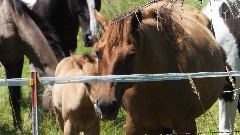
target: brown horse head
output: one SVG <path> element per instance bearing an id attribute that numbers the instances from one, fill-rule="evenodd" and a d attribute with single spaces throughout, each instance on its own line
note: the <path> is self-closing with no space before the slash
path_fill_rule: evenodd
<path id="1" fill-rule="evenodd" d="M 114 20 L 120 20 L 115 22 L 110 25 L 109 21 L 99 14 L 100 13 L 94 12 L 100 25 L 105 29 L 105 33 L 102 36 L 100 40 L 95 46 L 95 52 L 98 59 L 98 71 L 99 75 L 121 75 L 119 74 L 126 75 L 132 73 L 132 69 L 133 61 L 135 55 L 136 41 L 137 36 L 136 32 L 142 20 L 142 15 L 140 11 L 135 11 L 132 15 L 128 14 L 128 15 L 133 17 L 129 17 L 124 20 L 120 17 Z M 110 83 L 103 83 L 99 84 L 97 91 L 98 94 L 96 98 L 96 103 L 98 107 L 98 111 L 102 117 L 102 119 L 114 119 L 117 115 L 118 110 L 121 105 L 121 100 L 125 89 L 131 87 L 131 83 L 108 82 Z"/>

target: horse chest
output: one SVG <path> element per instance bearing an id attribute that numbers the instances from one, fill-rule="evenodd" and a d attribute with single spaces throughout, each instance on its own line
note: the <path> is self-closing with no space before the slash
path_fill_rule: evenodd
<path id="1" fill-rule="evenodd" d="M 193 96 L 192 97 L 193 93 L 192 90 L 187 87 L 188 86 L 185 82 L 179 83 L 178 83 L 171 81 L 167 81 L 169 82 L 148 83 L 147 85 L 143 86 L 138 86 L 131 89 L 128 89 L 125 93 L 123 99 L 123 104 L 126 110 L 129 111 L 133 118 L 136 120 L 143 121 L 141 122 L 147 121 L 151 123 L 159 123 L 163 122 L 163 123 L 171 118 L 176 117 L 183 117 L 182 115 L 193 106 L 194 100 L 192 100 Z M 182 110 L 181 108 L 185 106 L 187 106 L 183 112 L 185 112 L 181 114 Z M 179 112 L 176 115 L 175 112 Z M 188 102 L 189 100 L 193 102 Z M 174 83 L 174 88 L 173 86 Z M 151 87 L 146 87 L 149 86 Z"/>

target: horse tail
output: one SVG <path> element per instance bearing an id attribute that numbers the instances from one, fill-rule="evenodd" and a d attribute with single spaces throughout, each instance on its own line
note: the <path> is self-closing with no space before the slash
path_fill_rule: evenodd
<path id="1" fill-rule="evenodd" d="M 224 99 L 225 102 L 229 101 L 232 102 L 233 100 L 233 95 L 234 91 L 233 93 L 234 87 L 233 88 L 232 83 L 229 78 L 230 77 L 225 77 L 225 82 L 224 87 L 220 96 L 220 99 Z M 220 46 L 221 51 L 223 56 L 223 60 L 225 64 L 225 66 L 229 69 L 227 70 L 232 71 L 232 67 L 228 64 L 227 59 L 226 53 L 224 49 Z M 236 78 L 234 77 L 232 77 L 235 84 L 236 81 Z M 233 91 L 231 92 L 223 92 L 225 91 Z"/>

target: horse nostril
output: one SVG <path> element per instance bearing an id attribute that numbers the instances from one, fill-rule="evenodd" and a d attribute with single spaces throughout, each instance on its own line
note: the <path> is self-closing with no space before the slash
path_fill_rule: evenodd
<path id="1" fill-rule="evenodd" d="M 85 40 L 85 45 L 86 47 L 91 46 L 91 34 L 89 33 L 90 34 L 85 34 L 84 38 Z"/>
<path id="2" fill-rule="evenodd" d="M 88 41 L 89 40 L 91 39 L 91 34 L 86 34 L 85 37 Z"/>
<path id="3" fill-rule="evenodd" d="M 111 119 L 115 117 L 116 112 L 118 108 L 117 105 L 117 101 L 115 100 L 111 102 L 104 101 L 98 100 L 96 100 L 97 109 L 101 114 L 101 116 L 102 114 L 104 118 Z"/>
<path id="4" fill-rule="evenodd" d="M 111 107 L 113 112 L 116 108 L 117 110 L 117 102 L 118 101 L 114 100 L 111 105 L 110 107 L 110 109 Z"/>

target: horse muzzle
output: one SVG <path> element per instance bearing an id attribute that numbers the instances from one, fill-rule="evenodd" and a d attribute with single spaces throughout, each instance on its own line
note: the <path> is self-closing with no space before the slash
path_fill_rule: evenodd
<path id="1" fill-rule="evenodd" d="M 120 107 L 119 103 L 115 100 L 111 102 L 101 101 L 102 100 L 97 100 L 96 103 L 96 109 L 98 117 L 102 120 L 112 120 L 116 119 L 118 112 L 118 111 Z"/>
<path id="2" fill-rule="evenodd" d="M 89 33 L 90 34 L 84 34 L 82 35 L 84 42 L 84 46 L 87 47 L 92 47 L 97 40 L 97 36 L 94 36 Z"/>

